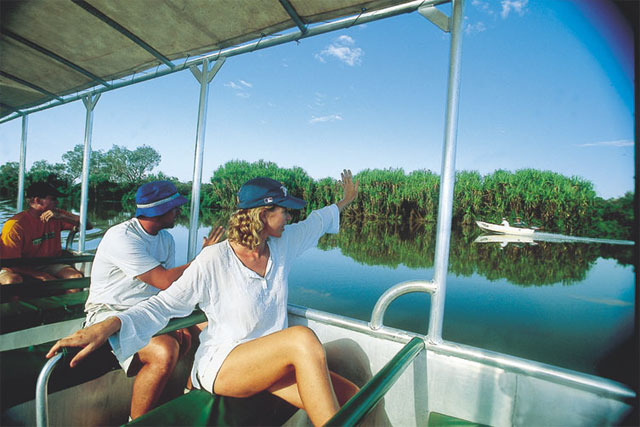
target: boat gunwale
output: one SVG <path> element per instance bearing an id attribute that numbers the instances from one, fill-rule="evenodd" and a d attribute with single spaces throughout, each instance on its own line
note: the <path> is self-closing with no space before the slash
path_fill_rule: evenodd
<path id="1" fill-rule="evenodd" d="M 408 343 L 411 339 L 417 337 L 424 340 L 426 350 L 438 355 L 455 357 L 505 370 L 511 373 L 522 374 L 538 379 L 572 387 L 623 401 L 633 400 L 637 396 L 636 392 L 627 385 L 614 380 L 516 356 L 445 340 L 434 342 L 425 335 L 417 333 L 413 333 L 386 326 L 373 330 L 368 322 L 288 303 L 288 314 L 323 324 L 337 327 L 364 334 L 374 338 L 388 340 L 404 344 Z"/>

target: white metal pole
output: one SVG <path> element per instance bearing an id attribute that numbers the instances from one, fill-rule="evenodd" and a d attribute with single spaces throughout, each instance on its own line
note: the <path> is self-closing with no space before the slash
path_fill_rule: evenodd
<path id="1" fill-rule="evenodd" d="M 16 208 L 16 212 L 22 211 L 24 202 L 25 179 L 26 167 L 26 150 L 27 142 L 28 120 L 28 115 L 22 115 L 22 130 L 21 141 L 20 154 L 19 167 L 18 186 L 18 190 Z"/>
<path id="2" fill-rule="evenodd" d="M 450 60 L 444 142 L 439 201 L 434 268 L 434 282 L 437 288 L 431 299 L 432 303 L 430 314 L 429 328 L 428 335 L 433 342 L 441 342 L 446 290 L 446 281 L 449 254 L 455 174 L 455 164 L 460 81 L 460 67 L 464 0 L 453 0 L 450 51 Z"/>
<path id="3" fill-rule="evenodd" d="M 197 248 L 197 237 L 199 218 L 200 192 L 204 149 L 204 144 L 206 125 L 206 119 L 208 100 L 209 84 L 224 63 L 227 58 L 221 57 L 216 62 L 210 71 L 209 68 L 209 62 L 206 58 L 203 62 L 201 71 L 195 66 L 189 68 L 200 84 L 200 91 L 198 115 L 194 161 L 191 199 L 190 214 L 190 224 L 187 251 L 187 260 L 190 261 L 195 257 Z"/>
<path id="4" fill-rule="evenodd" d="M 82 98 L 86 111 L 84 143 L 83 162 L 82 174 L 81 195 L 80 218 L 80 230 L 78 248 L 78 252 L 83 252 L 85 248 L 85 244 L 88 202 L 89 178 L 93 121 L 93 111 L 99 99 L 101 94 L 99 93 L 95 95 L 88 95 Z"/>

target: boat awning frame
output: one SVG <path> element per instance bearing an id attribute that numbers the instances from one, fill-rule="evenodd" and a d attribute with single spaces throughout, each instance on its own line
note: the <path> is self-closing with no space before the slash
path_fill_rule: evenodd
<path id="1" fill-rule="evenodd" d="M 174 0 L 154 0 L 153 17 L 145 1 L 134 3 L 127 0 L 71 0 L 67 2 L 32 0 L 0 2 L 0 124 L 25 115 L 77 100 L 89 94 L 102 93 L 187 69 L 200 64 L 206 59 L 213 62 L 220 57 L 229 57 L 325 33 L 448 2 L 449 0 L 255 0 L 250 1 L 220 0 L 215 2 L 194 0 L 178 5 Z M 167 28 L 181 28 L 178 33 L 170 34 L 159 26 L 155 14 L 173 21 L 166 24 Z"/>

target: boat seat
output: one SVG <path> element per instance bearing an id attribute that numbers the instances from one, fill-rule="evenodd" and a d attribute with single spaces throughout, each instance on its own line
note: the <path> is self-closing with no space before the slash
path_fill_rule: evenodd
<path id="1" fill-rule="evenodd" d="M 88 294 L 88 290 L 79 292 L 54 296 L 34 298 L 26 298 L 18 301 L 6 302 L 0 304 L 0 333 L 6 333 L 25 329 L 37 326 L 59 322 L 66 320 L 84 317 L 84 307 Z"/>
<path id="2" fill-rule="evenodd" d="M 83 277 L 74 279 L 60 279 L 43 282 L 32 279 L 26 279 L 25 283 L 4 285 L 0 289 L 0 301 L 5 302 L 11 301 L 16 297 L 22 298 L 37 297 L 41 297 L 64 294 L 67 290 L 89 288 L 90 284 L 90 277 Z"/>
<path id="3" fill-rule="evenodd" d="M 233 398 L 214 395 L 202 390 L 193 390 L 160 406 L 131 422 L 127 426 L 256 426 L 276 426 L 281 425 L 291 417 L 298 409 L 266 391 L 247 398 Z"/>
<path id="4" fill-rule="evenodd" d="M 0 384 L 1 405 L 3 413 L 7 408 L 35 399 L 35 385 L 39 374 L 46 361 L 45 355 L 56 341 L 46 343 L 21 349 L 11 350 L 0 353 L 1 362 L 0 372 L 2 380 Z M 99 377 L 106 373 L 121 368 L 109 345 L 105 344 L 87 357 L 84 361 L 74 368 L 69 368 L 69 361 L 76 352 L 68 351 L 53 372 L 49 381 L 48 389 L 50 393 L 68 388 L 74 385 L 83 383 Z"/>

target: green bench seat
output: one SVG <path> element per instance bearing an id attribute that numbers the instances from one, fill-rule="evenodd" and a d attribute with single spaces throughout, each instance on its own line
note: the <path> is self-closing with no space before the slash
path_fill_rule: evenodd
<path id="1" fill-rule="evenodd" d="M 127 426 L 264 426 L 280 426 L 295 413 L 298 409 L 266 391 L 247 398 L 233 398 L 214 395 L 202 390 L 192 390 L 190 392 L 168 402 L 127 424 Z"/>

